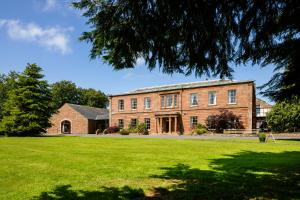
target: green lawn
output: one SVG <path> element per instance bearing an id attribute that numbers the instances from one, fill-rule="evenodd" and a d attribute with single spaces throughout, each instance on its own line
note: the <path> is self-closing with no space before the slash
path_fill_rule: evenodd
<path id="1" fill-rule="evenodd" d="M 188 140 L 166 139 L 100 138 L 68 137 L 56 137 L 12 138 L 0 137 L 0 199 L 136 199 L 222 199 L 247 199 L 256 197 L 282 199 L 300 199 L 300 141 L 278 141 L 274 143 L 261 144 L 254 140 Z"/>

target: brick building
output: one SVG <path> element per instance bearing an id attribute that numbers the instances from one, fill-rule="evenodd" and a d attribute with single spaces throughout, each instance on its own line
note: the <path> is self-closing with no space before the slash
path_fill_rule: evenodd
<path id="1" fill-rule="evenodd" d="M 271 110 L 272 106 L 273 105 L 268 104 L 268 103 L 258 98 L 256 100 L 256 128 L 258 129 L 260 128 L 262 124 L 266 122 L 266 114 Z"/>
<path id="2" fill-rule="evenodd" d="M 107 109 L 91 107 L 66 103 L 58 111 L 58 113 L 54 114 L 51 118 L 52 127 L 47 130 L 47 133 L 52 134 L 62 134 L 60 133 L 66 134 L 70 133 L 75 134 L 95 134 L 97 129 L 104 130 L 108 125 L 109 114 Z"/>
<path id="3" fill-rule="evenodd" d="M 206 81 L 155 87 L 144 88 L 129 92 L 110 96 L 110 125 L 113 126 L 115 125 L 126 129 L 129 125 L 134 126 L 139 122 L 144 122 L 151 133 L 190 133 L 194 125 L 198 123 L 204 124 L 208 116 L 214 114 L 218 114 L 220 109 L 225 109 L 231 111 L 240 117 L 244 127 L 247 129 L 255 128 L 255 86 L 253 81 L 241 81 L 220 80 L 216 81 Z"/>

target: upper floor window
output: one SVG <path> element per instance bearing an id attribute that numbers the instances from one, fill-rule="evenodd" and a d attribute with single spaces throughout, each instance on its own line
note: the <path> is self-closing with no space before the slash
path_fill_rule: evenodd
<path id="1" fill-rule="evenodd" d="M 197 116 L 191 116 L 190 119 L 190 126 L 191 128 L 195 128 L 196 127 L 198 123 L 198 119 Z"/>
<path id="2" fill-rule="evenodd" d="M 144 121 L 145 119 L 145 124 L 147 129 L 149 130 L 151 126 L 150 119 L 151 118 L 145 118 Z"/>
<path id="3" fill-rule="evenodd" d="M 216 105 L 216 92 L 212 91 L 208 93 L 208 97 L 209 105 Z"/>
<path id="4" fill-rule="evenodd" d="M 169 94 L 165 95 L 162 95 L 161 98 L 161 107 L 164 108 L 168 108 L 177 107 L 178 103 L 178 95 L 176 94 Z"/>
<path id="5" fill-rule="evenodd" d="M 198 104 L 198 94 L 194 93 L 190 94 L 190 105 L 193 106 L 197 106 Z"/>
<path id="6" fill-rule="evenodd" d="M 236 102 L 236 90 L 229 90 L 228 93 L 228 103 L 231 104 L 235 104 Z"/>
<path id="7" fill-rule="evenodd" d="M 121 99 L 119 100 L 118 101 L 118 110 L 121 110 L 119 111 L 124 110 L 124 101 L 125 100 Z"/>
<path id="8" fill-rule="evenodd" d="M 137 126 L 137 122 L 138 122 L 136 118 L 132 119 L 131 120 L 130 126 L 133 128 L 135 128 Z"/>
<path id="9" fill-rule="evenodd" d="M 125 128 L 124 127 L 124 120 L 123 119 L 119 119 L 118 122 L 118 127 L 121 129 Z"/>
<path id="10" fill-rule="evenodd" d="M 150 109 L 151 107 L 151 98 L 149 97 L 145 97 L 144 100 L 144 105 L 145 109 Z"/>
<path id="11" fill-rule="evenodd" d="M 136 110 L 137 108 L 137 99 L 136 98 L 132 98 L 131 101 L 131 108 L 132 110 Z"/>

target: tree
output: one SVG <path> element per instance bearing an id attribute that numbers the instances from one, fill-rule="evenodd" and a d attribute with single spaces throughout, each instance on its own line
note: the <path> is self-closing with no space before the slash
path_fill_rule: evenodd
<path id="1" fill-rule="evenodd" d="M 108 102 L 108 98 L 107 97 L 103 92 L 95 90 L 96 89 L 90 89 L 92 88 L 86 89 L 78 88 L 80 95 L 80 101 L 79 101 L 81 105 L 85 105 L 93 107 L 105 108 Z"/>
<path id="2" fill-rule="evenodd" d="M 41 74 L 41 68 L 35 64 L 28 64 L 24 72 L 19 75 L 17 81 L 17 87 L 13 89 L 8 92 L 8 98 L 3 107 L 4 115 L 0 123 L 0 132 L 10 135 L 26 136 L 31 135 L 36 135 L 45 132 L 47 128 L 51 126 L 49 120 L 51 116 L 54 112 L 54 108 L 51 106 L 52 98 L 49 86 L 46 81 L 41 78 L 45 77 Z"/>
<path id="3" fill-rule="evenodd" d="M 62 80 L 51 85 L 51 91 L 53 98 L 54 107 L 57 109 L 61 107 L 64 103 L 67 103 L 80 104 L 80 94 L 76 85 L 76 84 L 70 81 Z"/>
<path id="4" fill-rule="evenodd" d="M 279 132 L 291 132 L 300 131 L 300 99 L 299 97 L 295 97 L 290 100 L 286 100 L 284 101 L 278 102 L 272 107 L 271 111 L 267 113 L 267 118 L 266 116 L 268 126 L 270 127 L 272 131 Z"/>
<path id="5" fill-rule="evenodd" d="M 271 0 L 259 1 L 255 0 L 241 1 L 212 0 L 208 1 L 200 0 L 162 0 L 158 1 L 148 0 L 141 1 L 137 0 L 104 0 L 100 1 L 90 0 L 78 0 L 72 4 L 75 8 L 83 10 L 84 16 L 88 18 L 87 23 L 91 25 L 91 30 L 83 33 L 80 39 L 92 44 L 90 55 L 92 59 L 101 57 L 117 70 L 134 67 L 138 58 L 144 58 L 150 70 L 154 69 L 157 63 L 164 73 L 182 73 L 189 75 L 193 73 L 197 76 L 205 74 L 210 75 L 231 78 L 233 70 L 228 64 L 233 63 L 240 64 L 250 61 L 254 63 L 271 64 L 276 65 L 277 74 L 262 88 L 268 88 L 262 93 L 275 100 L 289 98 L 294 95 L 299 95 L 299 80 L 296 76 L 299 72 L 299 58 L 300 42 L 299 35 L 300 23 L 298 19 L 300 10 L 300 0 Z"/>
<path id="6" fill-rule="evenodd" d="M 4 104 L 8 97 L 8 92 L 13 89 L 17 87 L 16 81 L 19 75 L 17 72 L 13 71 L 11 71 L 8 75 L 2 74 L 0 74 L 0 120 L 2 119 L 3 115 L 3 110 Z"/>
<path id="7" fill-rule="evenodd" d="M 218 133 L 223 133 L 223 130 L 226 129 L 240 129 L 244 128 L 242 121 L 240 121 L 240 116 L 235 115 L 233 112 L 226 110 L 220 110 L 220 113 L 215 115 L 211 115 L 207 117 L 206 122 L 206 127 L 207 127 L 210 129 L 216 130 L 214 131 Z"/>
<path id="8" fill-rule="evenodd" d="M 58 109 L 65 103 L 70 103 L 74 104 L 85 105 L 93 107 L 105 108 L 108 101 L 108 99 L 106 95 L 102 92 L 94 89 L 84 89 L 76 86 L 76 84 L 70 81 L 63 80 L 55 83 L 51 85 L 51 90 L 53 98 L 53 103 L 55 108 Z"/>

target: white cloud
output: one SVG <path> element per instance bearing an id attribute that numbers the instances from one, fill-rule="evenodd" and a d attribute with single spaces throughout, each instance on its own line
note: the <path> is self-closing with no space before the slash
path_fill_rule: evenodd
<path id="1" fill-rule="evenodd" d="M 44 28 L 34 23 L 23 24 L 18 20 L 12 20 L 0 19 L 0 28 L 5 28 L 9 37 L 16 41 L 25 41 L 39 44 L 39 45 L 51 50 L 57 51 L 63 54 L 71 53 L 71 51 L 69 36 L 66 34 L 74 29 L 70 28 L 50 27 Z"/>
<path id="2" fill-rule="evenodd" d="M 58 4 L 57 0 L 45 0 L 44 4 L 42 8 L 43 11 L 49 11 L 54 10 L 58 8 L 59 8 L 59 4 Z"/>

